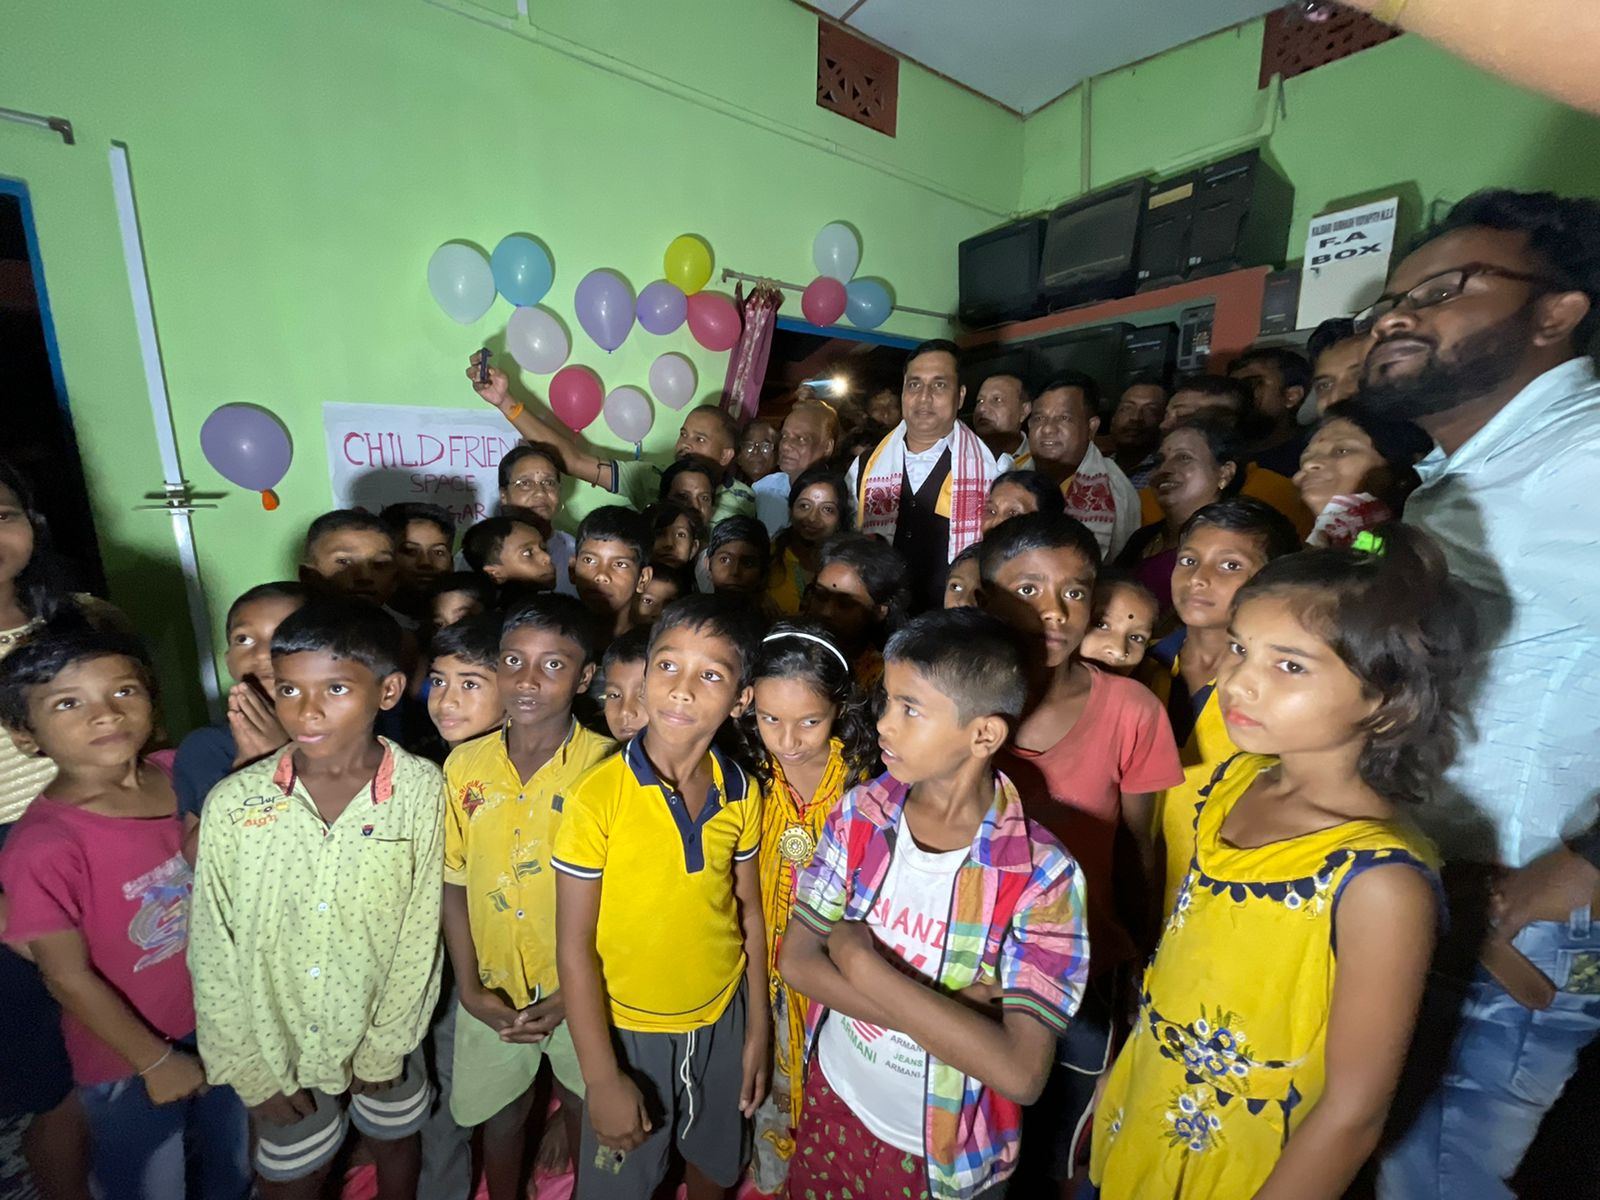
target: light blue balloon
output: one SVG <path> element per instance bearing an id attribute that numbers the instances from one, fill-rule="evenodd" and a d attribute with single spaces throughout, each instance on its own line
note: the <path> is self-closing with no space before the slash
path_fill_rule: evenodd
<path id="1" fill-rule="evenodd" d="M 877 328 L 887 320 L 893 309 L 893 300 L 886 286 L 877 280 L 866 278 L 851 281 L 846 287 L 847 299 L 846 317 L 856 327 L 869 330 Z"/>
<path id="2" fill-rule="evenodd" d="M 494 282 L 499 294 L 515 306 L 522 307 L 537 305 L 549 291 L 553 283 L 554 269 L 549 253 L 537 240 L 522 234 L 511 234 L 502 239 L 493 252 L 490 261 Z"/>
<path id="3" fill-rule="evenodd" d="M 457 242 L 449 242 L 439 247 L 430 258 L 427 270 L 427 281 L 431 294 L 444 312 L 460 324 L 473 324 L 488 311 L 495 298 L 495 284 L 492 269 L 481 251 L 472 246 Z"/>

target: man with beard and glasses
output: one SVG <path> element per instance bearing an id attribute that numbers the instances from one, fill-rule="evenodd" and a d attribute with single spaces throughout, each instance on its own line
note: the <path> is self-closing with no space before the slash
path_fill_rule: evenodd
<path id="1" fill-rule="evenodd" d="M 1394 1107 L 1416 1118 L 1382 1165 L 1382 1200 L 1449 1194 L 1462 1200 L 1513 1196 L 1506 1184 L 1600 1024 L 1600 854 L 1595 801 L 1600 782 L 1600 384 L 1588 347 L 1600 324 L 1600 202 L 1491 190 L 1469 197 L 1394 270 L 1387 293 L 1364 316 L 1373 338 L 1355 405 L 1386 418 L 1414 420 L 1437 444 L 1417 468 L 1424 482 L 1409 501 L 1405 517 L 1439 540 L 1453 572 L 1470 589 L 1487 652 L 1464 666 L 1472 683 L 1460 753 L 1435 798 L 1416 812 L 1447 858 L 1456 942 L 1481 954 L 1482 971 L 1443 958 L 1419 1030 L 1455 1031 L 1452 1047 L 1418 1045 L 1413 1061 L 1432 1068 L 1424 1099 Z"/>

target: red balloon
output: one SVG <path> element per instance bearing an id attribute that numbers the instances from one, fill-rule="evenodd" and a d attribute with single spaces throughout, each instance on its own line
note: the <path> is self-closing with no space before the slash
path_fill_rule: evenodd
<path id="1" fill-rule="evenodd" d="M 848 300 L 845 284 L 831 277 L 821 276 L 812 281 L 804 290 L 802 298 L 802 310 L 808 322 L 818 326 L 828 326 L 839 320 L 845 312 Z"/>
<path id="2" fill-rule="evenodd" d="M 732 349 L 740 337 L 742 326 L 738 312 L 729 298 L 720 294 L 702 291 L 688 297 L 688 324 L 695 340 L 706 349 L 719 352 Z"/>
<path id="3" fill-rule="evenodd" d="M 569 365 L 556 372 L 549 385 L 549 404 L 556 416 L 574 432 L 580 431 L 593 422 L 600 414 L 604 400 L 602 382 L 590 369 L 577 365 Z"/>

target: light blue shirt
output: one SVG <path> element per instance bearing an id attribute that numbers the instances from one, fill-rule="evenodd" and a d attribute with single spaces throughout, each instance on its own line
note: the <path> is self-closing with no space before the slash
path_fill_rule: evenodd
<path id="1" fill-rule="evenodd" d="M 774 537 L 790 524 L 789 494 L 793 483 L 787 474 L 779 469 L 757 480 L 751 487 L 755 498 L 756 515 L 763 522 L 770 536 Z"/>
<path id="2" fill-rule="evenodd" d="M 1436 448 L 1417 466 L 1424 485 L 1407 502 L 1405 518 L 1439 540 L 1453 572 L 1470 591 L 1487 653 L 1469 677 L 1475 681 L 1466 707 L 1471 727 L 1437 797 L 1415 813 L 1447 857 L 1519 867 L 1594 823 L 1600 784 L 1600 387 L 1591 358 L 1570 360 L 1538 377 L 1451 456 Z"/>

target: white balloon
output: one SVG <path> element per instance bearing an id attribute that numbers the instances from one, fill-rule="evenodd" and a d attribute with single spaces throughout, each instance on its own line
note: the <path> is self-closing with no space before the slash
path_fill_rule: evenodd
<path id="1" fill-rule="evenodd" d="M 649 372 L 649 382 L 651 391 L 660 402 L 675 410 L 680 409 L 693 400 L 698 385 L 694 365 L 683 355 L 669 352 L 658 356 L 653 362 Z"/>
<path id="2" fill-rule="evenodd" d="M 427 270 L 427 280 L 430 292 L 443 311 L 460 324 L 473 324 L 488 311 L 495 299 L 496 291 L 492 269 L 487 258 L 476 248 L 457 242 L 449 242 L 440 246 L 430 258 Z"/>
<path id="3" fill-rule="evenodd" d="M 548 310 L 541 307 L 517 307 L 506 324 L 506 346 L 519 365 L 528 371 L 537 374 L 552 374 L 565 363 L 570 353 L 569 337 L 558 319 Z"/>
<path id="4" fill-rule="evenodd" d="M 847 283 L 852 279 L 859 265 L 861 254 L 861 246 L 857 234 L 848 226 L 839 222 L 833 222 L 823 227 L 815 237 L 813 247 L 813 258 L 818 274 Z"/>
<path id="5" fill-rule="evenodd" d="M 653 424 L 653 409 L 647 396 L 638 388 L 631 386 L 622 386 L 612 390 L 604 400 L 603 412 L 608 428 L 626 443 L 640 443 L 649 432 Z"/>

